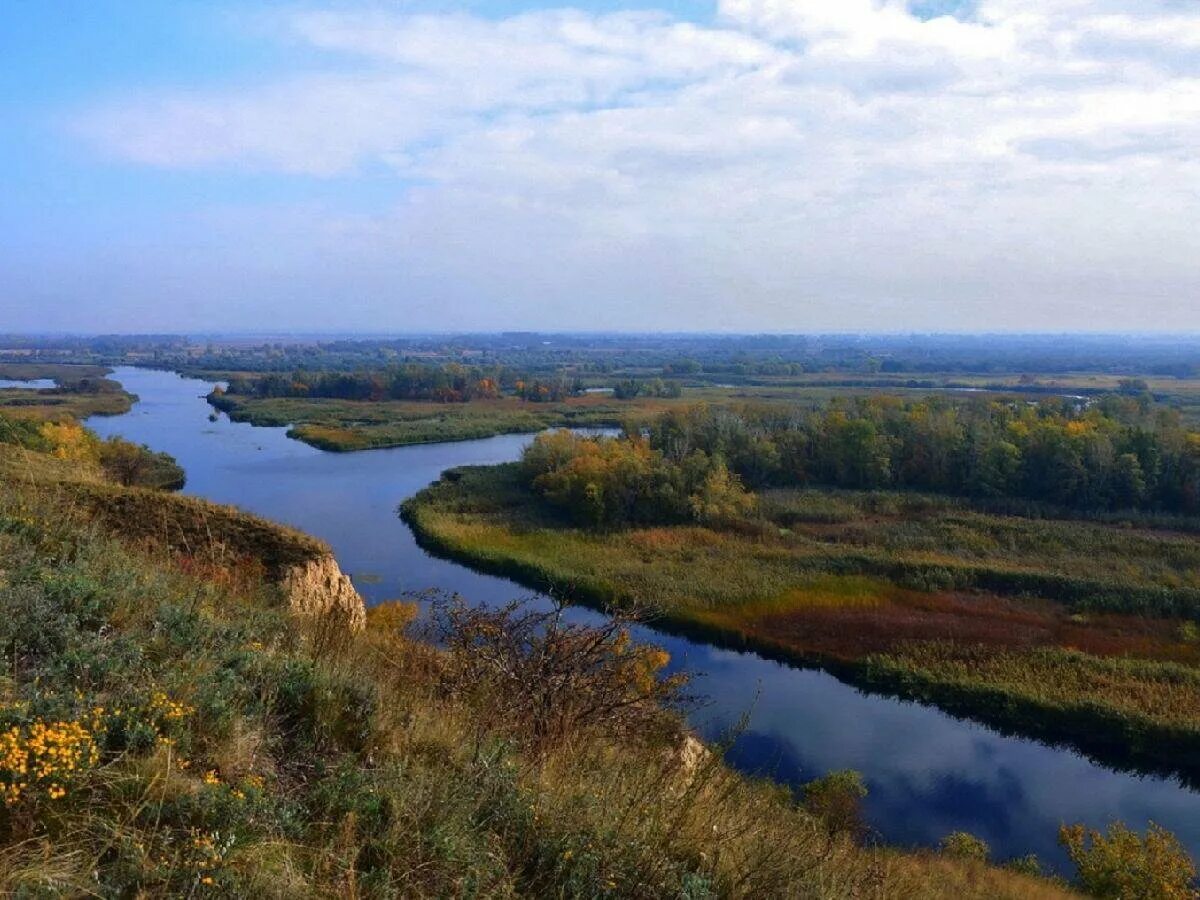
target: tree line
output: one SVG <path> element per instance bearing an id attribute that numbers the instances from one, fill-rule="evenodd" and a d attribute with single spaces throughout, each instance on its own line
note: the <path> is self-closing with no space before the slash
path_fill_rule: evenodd
<path id="1" fill-rule="evenodd" d="M 885 395 L 838 400 L 813 408 L 752 407 L 736 410 L 701 405 L 664 413 L 647 428 L 628 429 L 621 438 L 595 439 L 563 433 L 539 437 L 526 451 L 523 464 L 528 483 L 549 501 L 569 511 L 580 522 L 600 527 L 693 520 L 711 522 L 734 520 L 754 507 L 754 497 L 747 489 L 823 485 L 860 489 L 913 489 L 986 498 L 1017 498 L 1081 510 L 1139 509 L 1192 515 L 1200 513 L 1200 434 L 1186 429 L 1173 411 L 1153 409 L 1140 398 L 1113 396 L 1089 402 L 1066 398 L 1041 401 L 979 399 L 963 402 L 936 396 L 915 402 Z"/>
<path id="2" fill-rule="evenodd" d="M 1200 434 L 1185 429 L 1174 411 L 1153 408 L 1144 398 L 1111 395 L 1090 401 L 1059 397 L 1035 402 L 1016 399 L 976 399 L 966 402 L 936 396 L 914 401 L 884 395 L 833 401 L 816 409 L 732 411 L 700 407 L 666 413 L 649 428 L 649 445 L 670 461 L 682 461 L 698 450 L 721 459 L 751 487 L 819 484 L 851 488 L 906 488 L 981 497 L 1013 497 L 1087 510 L 1137 508 L 1189 514 L 1200 513 Z"/>
<path id="3" fill-rule="evenodd" d="M 273 373 L 256 377 L 232 377 L 225 390 L 227 394 L 266 398 L 322 398 L 363 401 L 377 401 L 390 399 L 427 400 L 446 402 L 464 402 L 475 399 L 487 399 L 499 396 L 504 372 L 495 369 L 457 365 L 435 366 L 405 364 L 372 371 L 343 372 L 335 371 L 311 372 L 299 370 L 291 374 Z"/>
<path id="4" fill-rule="evenodd" d="M 458 364 L 430 365 L 407 363 L 376 369 L 312 372 L 301 369 L 294 372 L 231 377 L 225 390 L 226 394 L 262 398 L 321 398 L 359 401 L 418 400 L 441 402 L 464 402 L 512 396 L 531 402 L 557 402 L 585 393 L 587 387 L 581 378 L 567 375 L 535 376 L 507 367 L 467 366 Z M 677 382 L 650 379 L 645 381 L 625 380 L 614 385 L 614 396 L 618 399 L 634 399 L 638 397 L 679 397 L 682 389 Z"/>
<path id="5" fill-rule="evenodd" d="M 647 380 L 627 379 L 618 381 L 613 388 L 613 396 L 617 399 L 625 400 L 639 397 L 664 398 L 677 398 L 682 396 L 682 386 L 678 380 L 664 380 L 659 377 Z"/>

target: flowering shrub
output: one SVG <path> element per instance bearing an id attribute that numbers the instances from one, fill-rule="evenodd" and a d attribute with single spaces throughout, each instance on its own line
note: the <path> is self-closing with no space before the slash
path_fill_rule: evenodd
<path id="1" fill-rule="evenodd" d="M 15 725 L 0 733 L 0 783 L 5 805 L 12 806 L 24 799 L 48 798 L 55 801 L 66 795 L 68 785 L 99 762 L 99 752 L 94 736 L 95 716 L 86 723 L 79 721 L 45 721 L 40 718 L 25 726 Z"/>
<path id="2" fill-rule="evenodd" d="M 185 866 L 194 872 L 196 883 L 206 887 L 213 886 L 225 855 L 232 845 L 231 836 L 224 836 L 218 831 L 201 831 L 193 828 L 190 841 L 187 846 L 184 862 Z"/>
<path id="3" fill-rule="evenodd" d="M 73 718 L 51 719 L 40 717 L 23 720 L 27 704 L 12 705 L 0 711 L 0 716 L 13 722 L 0 733 L 0 793 L 6 806 L 14 806 L 23 801 L 58 800 L 66 796 L 69 789 L 99 764 L 103 747 L 113 733 L 130 734 L 137 730 L 149 730 L 161 744 L 172 744 L 175 726 L 194 711 L 191 707 L 157 690 L 143 706 L 109 708 L 98 705 Z"/>

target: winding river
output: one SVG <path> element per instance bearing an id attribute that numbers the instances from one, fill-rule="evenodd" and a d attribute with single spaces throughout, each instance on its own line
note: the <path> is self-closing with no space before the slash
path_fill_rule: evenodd
<path id="1" fill-rule="evenodd" d="M 1057 868 L 1065 861 L 1055 841 L 1059 823 L 1081 821 L 1100 828 L 1116 817 L 1140 829 L 1152 820 L 1174 831 L 1195 856 L 1200 856 L 1200 796 L 1172 780 L 1113 771 L 1068 750 L 1003 735 L 921 705 L 862 693 L 828 675 L 647 630 L 646 635 L 670 651 L 673 665 L 694 673 L 693 688 L 709 700 L 693 714 L 693 724 L 705 737 L 716 738 L 748 717 L 728 756 L 739 767 L 790 782 L 803 782 L 834 769 L 853 768 L 864 773 L 870 792 L 865 806 L 868 819 L 884 840 L 899 845 L 932 845 L 951 830 L 967 830 L 987 840 L 999 860 L 1032 852 Z M 518 436 L 337 454 L 322 452 L 286 437 L 284 428 L 261 428 L 216 417 L 203 398 L 212 385 L 166 372 L 122 367 L 111 376 L 141 399 L 125 416 L 91 418 L 87 424 L 103 436 L 119 435 L 174 455 L 187 471 L 186 493 L 237 506 L 326 539 L 368 603 L 430 588 L 459 593 L 472 602 L 497 603 L 530 593 L 509 581 L 480 574 L 423 552 L 396 513 L 399 502 L 432 482 L 448 467 L 514 460 L 529 437 Z"/>

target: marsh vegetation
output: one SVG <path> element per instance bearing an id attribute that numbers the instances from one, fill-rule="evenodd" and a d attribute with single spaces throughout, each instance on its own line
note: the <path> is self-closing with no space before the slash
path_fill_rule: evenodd
<path id="1" fill-rule="evenodd" d="M 1195 437 L 1169 420 L 1157 431 L 1119 422 L 1103 410 L 986 403 L 982 409 L 880 401 L 801 414 L 770 431 L 749 418 L 709 409 L 667 414 L 644 431 L 619 438 L 588 438 L 563 432 L 537 438 L 518 465 L 456 471 L 406 504 L 404 514 L 428 546 L 479 566 L 604 603 L 653 605 L 663 623 L 827 667 L 861 684 L 926 700 L 1022 733 L 1069 741 L 1106 757 L 1195 774 L 1200 770 L 1200 646 L 1196 634 L 1200 605 L 1196 519 L 1162 508 L 1192 496 Z M 1118 511 L 1105 472 L 1120 480 L 1118 442 L 1135 437 L 1155 449 L 1156 494 L 1143 482 L 1144 508 Z M 1048 466 L 1088 473 L 1093 489 L 1072 494 L 1074 506 L 1049 502 L 1064 496 L 1039 490 Z M 955 454 L 990 456 L 999 441 L 1011 466 L 1004 489 Z M 778 484 L 882 479 L 892 471 L 887 490 Z M 930 487 L 940 471 L 957 495 L 894 489 L 897 482 Z M 1112 469 L 1080 463 L 1090 453 L 1115 462 Z"/>

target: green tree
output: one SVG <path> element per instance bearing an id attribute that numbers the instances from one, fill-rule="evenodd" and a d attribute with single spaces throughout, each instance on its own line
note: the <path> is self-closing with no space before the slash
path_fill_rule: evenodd
<path id="1" fill-rule="evenodd" d="M 1138 456 L 1133 453 L 1125 453 L 1116 458 L 1113 469 L 1112 486 L 1114 503 L 1119 507 L 1137 507 L 1144 501 L 1146 490 L 1146 480 Z"/>
<path id="2" fill-rule="evenodd" d="M 744 518 L 755 508 L 756 498 L 744 489 L 739 478 L 731 473 L 719 457 L 712 465 L 699 488 L 688 500 L 694 518 L 702 524 L 719 526 L 726 525 Z"/>

